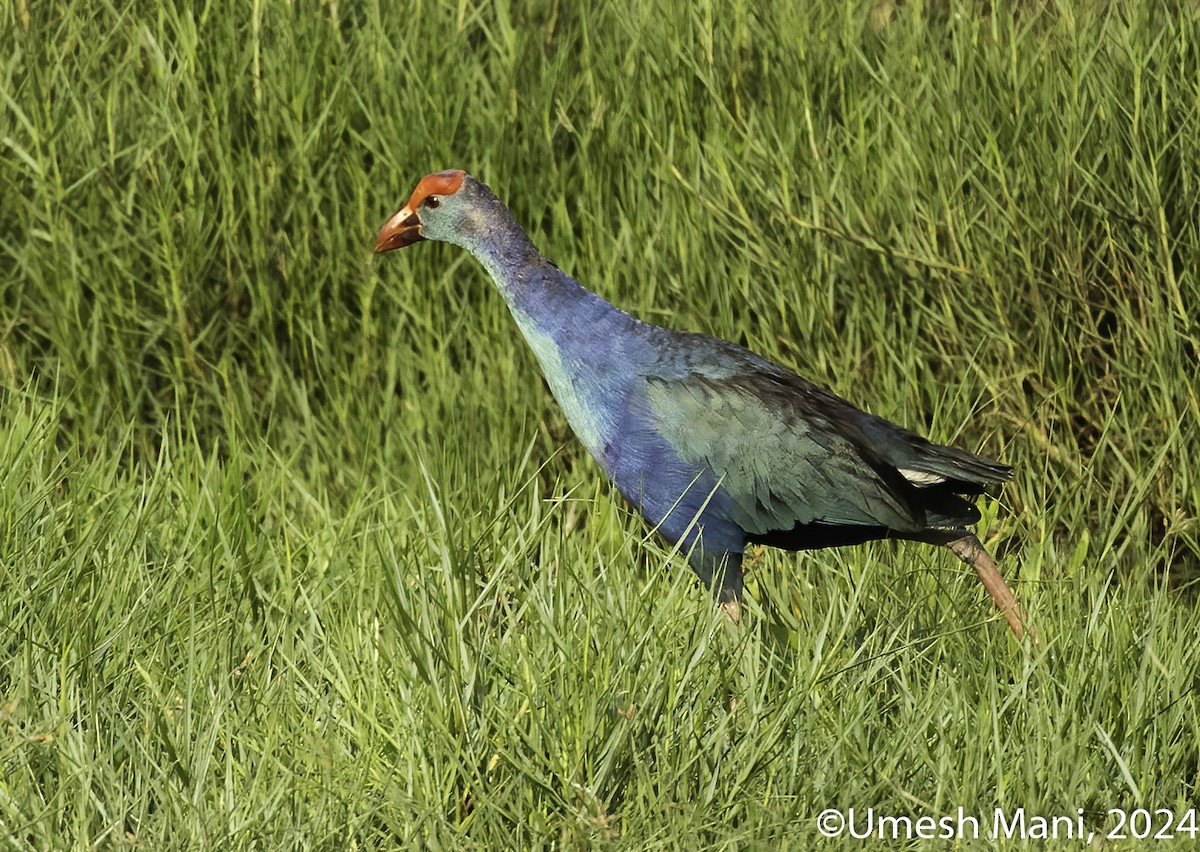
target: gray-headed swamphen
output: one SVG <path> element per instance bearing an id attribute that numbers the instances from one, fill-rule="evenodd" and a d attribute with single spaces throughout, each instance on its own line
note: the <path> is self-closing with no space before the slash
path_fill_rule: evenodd
<path id="1" fill-rule="evenodd" d="M 740 615 L 743 552 L 750 543 L 801 551 L 895 537 L 947 546 L 976 571 L 1018 638 L 1025 633 L 1021 608 L 987 552 L 967 528 L 981 518 L 976 506 L 961 495 L 977 496 L 987 484 L 1007 481 L 1011 468 L 958 449 L 934 444 L 886 420 L 864 412 L 792 373 L 734 344 L 703 335 L 669 330 L 639 321 L 590 292 L 543 257 L 509 211 L 484 184 L 459 169 L 422 178 L 406 205 L 381 228 L 374 251 L 387 252 L 428 238 L 453 243 L 472 253 L 491 275 L 540 364 L 548 384 L 576 435 L 625 497 L 665 538 L 679 546 L 702 581 L 713 590 L 734 622 Z"/>

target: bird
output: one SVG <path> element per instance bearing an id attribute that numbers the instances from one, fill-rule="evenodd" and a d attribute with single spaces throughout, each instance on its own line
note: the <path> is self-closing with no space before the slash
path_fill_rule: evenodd
<path id="1" fill-rule="evenodd" d="M 677 547 L 735 624 L 741 617 L 744 554 L 755 544 L 797 551 L 852 545 L 879 539 L 902 539 L 945 546 L 973 568 L 1019 641 L 1026 633 L 1024 612 L 990 555 L 970 529 L 981 517 L 974 500 L 987 486 L 1007 481 L 1012 467 L 953 447 L 935 444 L 881 417 L 866 412 L 795 373 L 733 343 L 702 334 L 665 328 L 636 319 L 583 286 L 543 256 L 503 202 L 482 182 L 460 168 L 433 173 L 420 180 L 408 200 L 380 229 L 373 250 L 383 254 L 427 239 L 455 244 L 477 258 L 491 278 L 541 367 L 546 382 L 576 436 L 630 505 L 667 541 Z"/>

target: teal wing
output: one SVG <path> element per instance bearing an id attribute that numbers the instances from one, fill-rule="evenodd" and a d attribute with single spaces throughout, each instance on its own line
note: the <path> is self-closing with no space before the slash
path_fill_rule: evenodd
<path id="1" fill-rule="evenodd" d="M 789 374 L 753 371 L 712 377 L 693 372 L 679 378 L 646 377 L 644 387 L 646 411 L 660 433 L 688 464 L 714 472 L 729 500 L 731 519 L 753 537 L 809 524 L 878 527 L 907 531 L 923 525 L 905 496 L 912 492 L 900 475 L 861 440 L 856 418 L 866 415 L 836 397 Z"/>

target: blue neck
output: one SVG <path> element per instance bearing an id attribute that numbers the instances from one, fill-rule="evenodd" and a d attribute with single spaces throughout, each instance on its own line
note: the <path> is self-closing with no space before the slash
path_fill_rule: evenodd
<path id="1" fill-rule="evenodd" d="M 586 320 L 575 313 L 585 306 L 594 309 L 601 306 L 610 310 L 616 309 L 560 271 L 543 256 L 524 232 L 510 216 L 505 216 L 506 221 L 493 221 L 493 228 L 486 239 L 468 240 L 465 246 L 482 263 L 514 314 L 522 314 L 534 320 L 540 326 L 573 325 Z"/>
<path id="2" fill-rule="evenodd" d="M 630 332 L 642 324 L 586 289 L 544 258 L 505 209 L 503 216 L 492 214 L 488 234 L 465 238 L 462 245 L 481 261 L 506 301 L 522 333 L 537 358 L 549 386 L 572 427 L 590 453 L 603 465 L 605 448 L 616 430 L 611 402 L 622 397 L 633 377 L 629 362 Z"/>

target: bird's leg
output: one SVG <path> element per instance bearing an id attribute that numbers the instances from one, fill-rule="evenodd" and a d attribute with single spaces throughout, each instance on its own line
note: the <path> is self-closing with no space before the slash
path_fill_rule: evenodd
<path id="1" fill-rule="evenodd" d="M 1026 632 L 1024 613 L 1014 594 L 996 567 L 995 563 L 975 535 L 969 533 L 945 543 L 960 559 L 974 568 L 995 604 L 999 608 L 1018 640 L 1022 640 Z M 1040 644 L 1036 633 L 1030 632 L 1036 644 Z"/>
<path id="2" fill-rule="evenodd" d="M 710 576 L 710 585 L 720 604 L 721 609 L 732 624 L 736 625 L 740 622 L 741 614 L 740 600 L 743 592 L 743 562 L 741 553 L 726 553 L 715 559 L 715 565 Z"/>
<path id="3" fill-rule="evenodd" d="M 723 601 L 720 605 L 722 610 L 732 625 L 736 625 L 740 623 L 741 613 L 740 601 L 736 600 Z"/>
<path id="4" fill-rule="evenodd" d="M 743 552 L 723 552 L 705 551 L 701 541 L 684 541 L 691 546 L 688 555 L 689 562 L 700 580 L 710 589 L 730 623 L 736 625 L 740 622 L 741 614 L 740 600 L 743 592 Z"/>

